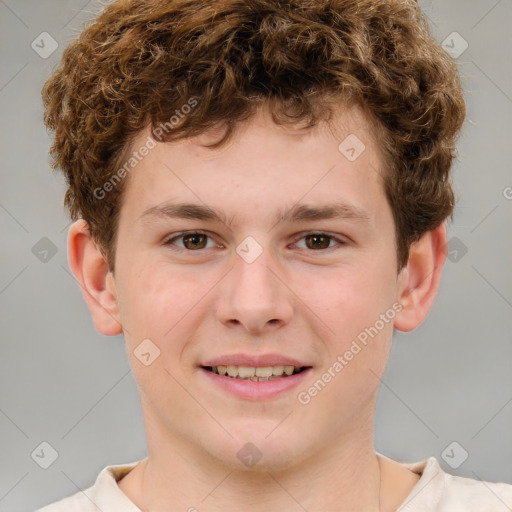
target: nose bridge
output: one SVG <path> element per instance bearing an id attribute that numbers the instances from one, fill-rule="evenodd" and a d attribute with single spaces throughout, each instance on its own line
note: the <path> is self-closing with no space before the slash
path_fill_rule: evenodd
<path id="1" fill-rule="evenodd" d="M 278 277 L 278 264 L 270 250 L 262 250 L 258 256 L 254 258 L 254 247 L 246 246 L 241 243 L 234 261 L 234 267 L 230 273 L 223 299 L 223 303 L 219 308 L 220 319 L 224 322 L 241 324 L 251 331 L 257 331 L 262 329 L 268 324 L 285 324 L 291 319 L 292 308 L 289 291 Z M 246 256 L 253 251 L 251 257 Z M 244 248 L 249 250 L 243 253 Z"/>
<path id="2" fill-rule="evenodd" d="M 260 297 L 262 302 L 271 302 L 276 292 L 275 287 L 276 278 L 271 270 L 274 265 L 269 251 L 264 251 L 255 261 L 249 262 L 240 257 L 235 266 L 234 279 L 235 277 L 235 293 L 240 297 L 246 297 L 248 300 L 252 296 Z"/>

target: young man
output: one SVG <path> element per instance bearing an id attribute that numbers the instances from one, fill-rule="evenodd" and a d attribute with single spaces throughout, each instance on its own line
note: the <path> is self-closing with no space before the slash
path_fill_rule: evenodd
<path id="1" fill-rule="evenodd" d="M 132 369 L 139 387 L 147 437 L 148 457 L 132 464 L 105 467 L 91 488 L 40 510 L 45 511 L 274 511 L 455 512 L 505 510 L 512 505 L 512 486 L 455 477 L 444 472 L 434 457 L 417 463 L 401 464 L 373 451 L 374 415 L 379 382 L 386 366 L 394 329 L 412 331 L 425 319 L 436 295 L 446 254 L 446 220 L 453 213 L 454 201 L 449 179 L 455 140 L 464 118 L 464 104 L 455 66 L 432 37 L 415 3 L 402 0 L 339 0 L 327 1 L 226 0 L 200 3 L 187 0 L 113 1 L 64 53 L 62 66 L 44 86 L 45 122 L 56 134 L 51 153 L 69 181 L 65 201 L 75 221 L 69 232 L 69 260 L 99 332 L 108 335 L 124 334 Z"/>

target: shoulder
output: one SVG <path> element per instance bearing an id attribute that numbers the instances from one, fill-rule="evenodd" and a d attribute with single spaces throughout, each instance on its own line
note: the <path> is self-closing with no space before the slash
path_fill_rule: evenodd
<path id="1" fill-rule="evenodd" d="M 504 483 L 491 482 L 475 479 L 457 476 L 445 473 L 445 489 L 440 504 L 440 511 L 447 511 L 454 512 L 459 511 L 497 512 L 501 511 L 506 512 L 512 510 L 512 485 Z"/>
<path id="2" fill-rule="evenodd" d="M 91 487 L 43 507 L 34 512 L 117 512 L 122 509 L 125 512 L 141 512 L 128 498 L 120 489 L 117 482 L 134 468 L 139 461 L 127 464 L 107 466 L 100 472 L 95 482 Z"/>
<path id="3" fill-rule="evenodd" d="M 424 461 L 402 464 L 410 470 L 420 475 L 420 479 L 397 512 L 508 512 L 512 511 L 512 484 L 492 482 L 452 475 L 444 471 L 439 464 L 436 458 L 432 456 Z"/>
<path id="4" fill-rule="evenodd" d="M 87 496 L 92 491 L 92 487 L 83 491 L 62 499 L 37 510 L 34 512 L 98 512 L 98 508 L 94 504 Z"/>

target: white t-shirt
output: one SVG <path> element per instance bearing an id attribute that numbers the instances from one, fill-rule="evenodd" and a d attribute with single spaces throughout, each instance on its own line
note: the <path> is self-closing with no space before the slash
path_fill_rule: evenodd
<path id="1" fill-rule="evenodd" d="M 501 483 L 494 483 L 456 476 L 445 473 L 434 456 L 425 460 L 411 463 L 401 463 L 401 465 L 421 476 L 419 480 L 396 512 L 512 512 L 512 485 Z M 83 491 L 37 510 L 36 512 L 142 512 L 121 490 L 117 482 L 134 468 L 139 461 L 130 464 L 106 466 L 99 474 L 93 486 Z"/>

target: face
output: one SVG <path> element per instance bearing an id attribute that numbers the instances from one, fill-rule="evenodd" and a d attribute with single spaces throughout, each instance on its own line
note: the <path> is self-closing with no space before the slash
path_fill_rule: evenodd
<path id="1" fill-rule="evenodd" d="M 168 442 L 209 455 L 227 464 L 241 466 L 245 455 L 261 457 L 258 468 L 284 469 L 333 448 L 346 439 L 359 439 L 372 430 L 376 393 L 388 356 L 401 281 L 396 272 L 395 224 L 382 187 L 383 161 L 367 121 L 357 109 L 339 111 L 334 123 L 309 129 L 277 127 L 264 109 L 243 125 L 228 145 L 215 150 L 202 146 L 216 138 L 211 133 L 176 143 L 156 144 L 129 175 L 120 214 L 115 267 L 115 292 L 133 372 L 139 385 L 149 445 Z M 143 145 L 149 133 L 141 133 L 133 148 Z"/>

